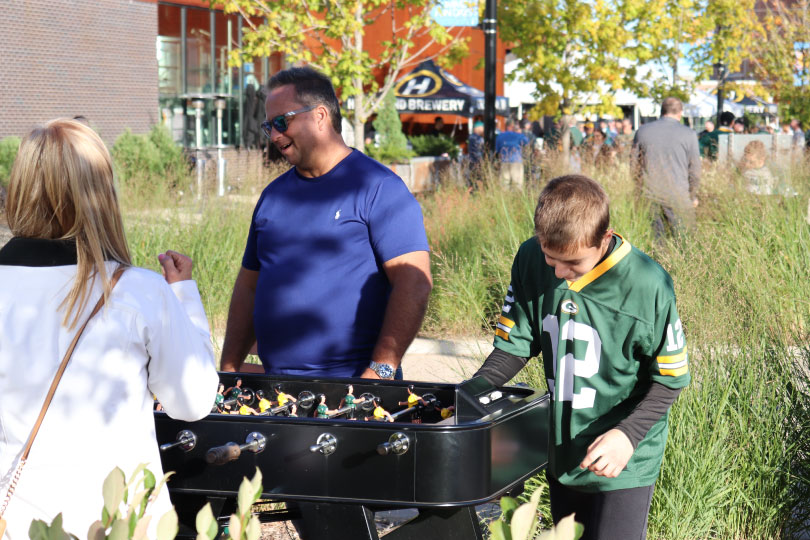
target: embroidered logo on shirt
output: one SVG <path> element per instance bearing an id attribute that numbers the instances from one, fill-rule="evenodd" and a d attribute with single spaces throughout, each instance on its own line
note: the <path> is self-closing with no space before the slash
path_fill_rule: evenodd
<path id="1" fill-rule="evenodd" d="M 571 300 L 564 300 L 561 305 L 561 310 L 566 313 L 571 314 L 576 314 L 578 311 L 578 307 L 576 303 Z"/>
<path id="2" fill-rule="evenodd" d="M 337 220 L 339 219 L 340 215 L 340 210 L 338 210 L 335 215 L 334 219 Z"/>

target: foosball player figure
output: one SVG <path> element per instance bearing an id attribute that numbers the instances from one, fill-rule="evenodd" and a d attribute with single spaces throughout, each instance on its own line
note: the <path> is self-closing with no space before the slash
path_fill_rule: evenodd
<path id="1" fill-rule="evenodd" d="M 259 414 L 257 410 L 243 403 L 237 410 L 231 412 L 230 414 L 249 415 L 254 415 Z"/>
<path id="2" fill-rule="evenodd" d="M 326 398 L 325 394 L 319 394 L 318 399 L 319 399 L 319 403 L 316 409 L 315 414 L 315 418 L 329 418 L 329 415 L 337 411 L 329 409 L 326 403 Z"/>
<path id="3" fill-rule="evenodd" d="M 341 409 L 345 406 L 351 408 L 347 414 L 347 419 L 355 419 L 355 412 L 357 404 L 365 401 L 364 398 L 356 398 L 353 393 L 353 385 L 350 384 L 346 386 L 346 391 L 347 393 L 341 401 L 340 404 L 339 409 Z"/>
<path id="4" fill-rule="evenodd" d="M 414 393 L 414 385 L 411 384 L 407 386 L 408 397 L 406 401 L 402 401 L 398 402 L 398 406 L 407 405 L 408 409 L 415 409 L 411 415 L 411 423 L 422 423 L 421 414 L 421 407 L 417 407 L 418 405 L 427 406 L 427 402 L 420 396 Z"/>
<path id="5" fill-rule="evenodd" d="M 214 410 L 222 414 L 224 407 L 224 400 L 225 402 L 224 393 L 224 384 L 220 383 L 218 386 L 217 394 L 215 396 Z"/>
<path id="6" fill-rule="evenodd" d="M 266 398 L 261 391 L 257 391 L 257 395 L 259 398 L 258 407 L 260 413 L 264 413 L 272 408 L 272 402 Z"/>
<path id="7" fill-rule="evenodd" d="M 384 409 L 378 404 L 376 400 L 371 400 L 374 407 L 373 412 L 373 419 L 377 421 L 385 421 L 394 422 L 394 420 L 390 413 Z M 368 420 L 367 416 L 364 420 Z"/>
<path id="8" fill-rule="evenodd" d="M 242 379 L 240 378 L 236 380 L 236 381 L 234 386 L 227 389 L 224 394 L 225 395 L 229 396 L 229 399 L 237 399 L 242 393 L 242 389 L 241 387 L 242 383 Z"/>
<path id="9" fill-rule="evenodd" d="M 435 410 L 440 413 L 442 419 L 448 419 L 454 415 L 455 406 L 451 406 L 445 407 L 435 406 Z"/>
<path id="10" fill-rule="evenodd" d="M 534 217 L 535 234 L 520 246 L 513 262 L 510 284 L 495 333 L 494 350 L 476 374 L 496 386 L 504 385 L 532 358 L 541 355 L 550 392 L 548 480 L 551 512 L 554 523 L 574 512 L 576 521 L 584 525 L 584 539 L 645 539 L 651 499 L 664 454 L 671 405 L 690 380 L 686 344 L 671 276 L 658 264 L 611 229 L 608 196 L 598 182 L 578 174 L 551 179 L 540 194 Z M 666 215 L 682 216 L 678 194 Z M 692 206 L 684 185 L 684 199 Z M 660 220 L 666 219 L 659 206 Z"/>
<path id="11" fill-rule="evenodd" d="M 275 384 L 273 388 L 276 394 L 277 403 L 279 407 L 283 407 L 289 405 L 288 412 L 289 410 L 289 416 L 297 416 L 296 414 L 297 408 L 296 404 L 297 400 L 293 397 L 283 392 L 280 384 Z"/>

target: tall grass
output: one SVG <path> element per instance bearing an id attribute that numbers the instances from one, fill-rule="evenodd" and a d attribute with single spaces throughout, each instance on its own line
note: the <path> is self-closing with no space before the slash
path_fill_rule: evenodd
<path id="1" fill-rule="evenodd" d="M 647 205 L 636 197 L 626 164 L 616 163 L 603 169 L 586 171 L 602 183 L 610 195 L 612 226 L 634 245 L 653 256 L 669 271 L 675 281 L 679 311 L 686 330 L 693 381 L 671 409 L 670 435 L 650 514 L 650 539 L 742 539 L 789 538 L 808 523 L 810 474 L 808 467 L 810 409 L 807 380 L 810 369 L 810 230 L 806 218 L 809 173 L 798 167 L 790 175 L 799 197 L 754 197 L 743 190 L 734 171 L 709 167 L 704 173 L 696 228 L 677 240 L 655 241 Z M 519 244 L 532 235 L 533 213 L 539 191 L 549 174 L 518 192 L 500 190 L 489 167 L 475 188 L 448 184 L 433 193 L 420 195 L 431 249 L 435 285 L 422 333 L 435 336 L 490 336 L 510 279 L 511 262 Z M 223 334 L 231 288 L 240 264 L 252 208 L 261 186 L 276 173 L 270 171 L 266 178 L 241 186 L 244 197 L 206 198 L 201 202 L 177 192 L 191 179 L 181 181 L 156 209 L 155 198 L 132 189 L 122 196 L 128 237 L 137 264 L 157 269 L 156 253 L 171 247 L 190 254 L 195 260 L 195 272 L 215 334 Z M 541 389 L 545 384 L 540 361 L 533 361 L 519 378 Z M 564 172 L 560 163 L 547 163 L 544 171 Z M 530 488 L 545 483 L 541 475 L 527 484 Z"/>

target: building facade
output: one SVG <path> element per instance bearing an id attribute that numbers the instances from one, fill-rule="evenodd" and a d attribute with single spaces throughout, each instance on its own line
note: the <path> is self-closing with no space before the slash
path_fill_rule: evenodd
<path id="1" fill-rule="evenodd" d="M 143 134 L 158 122 L 168 126 L 175 141 L 189 148 L 217 146 L 254 147 L 259 123 L 265 118 L 261 88 L 271 74 L 286 66 L 279 54 L 234 68 L 227 65 L 230 52 L 241 47 L 244 22 L 240 16 L 209 8 L 208 2 L 197 0 L 11 0 L 0 22 L 0 103 L 0 138 L 24 134 L 34 126 L 56 117 L 85 116 L 109 145 L 126 129 Z M 470 55 L 450 71 L 462 81 L 483 90 L 484 82 L 482 65 L 484 35 L 478 27 L 456 28 L 459 39 L 469 39 Z M 382 21 L 368 28 L 366 42 L 372 55 L 390 35 L 390 22 Z M 503 92 L 503 45 L 498 42 L 497 93 Z M 435 49 L 427 48 L 425 55 L 435 54 Z M 453 123 L 452 115 L 445 115 L 447 123 Z M 405 116 L 403 120 L 424 120 Z"/>

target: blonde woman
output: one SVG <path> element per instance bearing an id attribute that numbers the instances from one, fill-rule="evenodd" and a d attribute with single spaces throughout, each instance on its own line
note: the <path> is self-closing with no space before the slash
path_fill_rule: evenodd
<path id="1" fill-rule="evenodd" d="M 155 475 L 162 475 L 153 419 L 153 394 L 172 417 L 193 421 L 209 414 L 218 384 L 207 321 L 192 274 L 192 260 L 172 250 L 158 256 L 164 276 L 132 266 L 114 186 L 110 153 L 93 130 L 74 120 L 57 119 L 29 133 L 22 142 L 11 173 L 6 210 L 8 225 L 14 236 L 0 251 L 0 497 L 4 497 L 13 471 L 68 344 L 102 295 L 107 298 L 104 307 L 86 326 L 54 396 L 5 515 L 8 524 L 5 539 L 27 538 L 29 525 L 34 518 L 50 521 L 63 512 L 64 529 L 84 538 L 91 524 L 101 516 L 103 479 L 116 466 L 129 476 L 139 463 L 147 463 Z M 160 516 L 170 508 L 166 489 L 154 504 L 153 515 Z M 127 269 L 112 289 L 111 277 L 119 266 Z"/>

